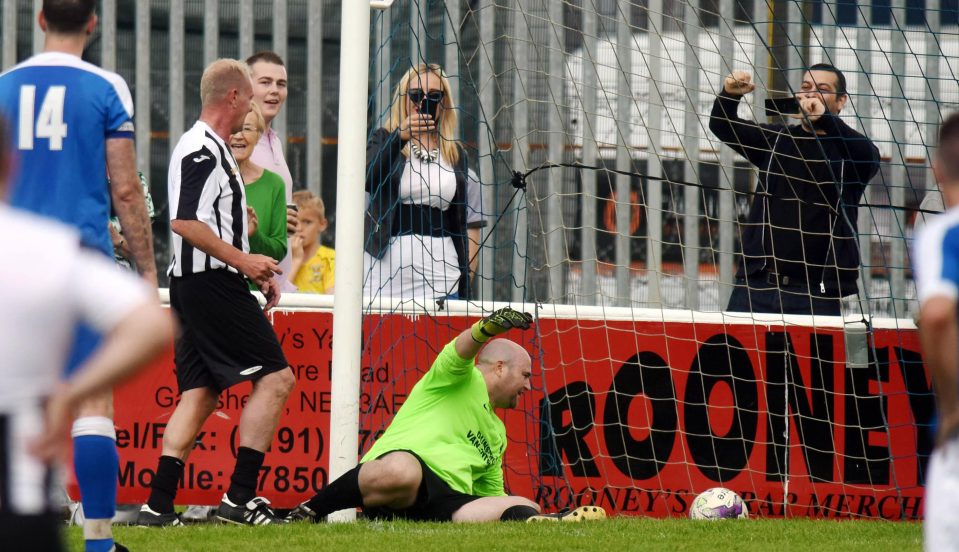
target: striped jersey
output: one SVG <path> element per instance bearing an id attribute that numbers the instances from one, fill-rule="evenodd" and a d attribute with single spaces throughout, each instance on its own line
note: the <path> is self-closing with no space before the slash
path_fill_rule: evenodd
<path id="1" fill-rule="evenodd" d="M 0 112 L 7 121 L 11 145 L 15 147 L 16 171 L 11 182 L 10 204 L 41 215 L 54 218 L 79 229 L 83 243 L 113 257 L 113 248 L 107 226 L 111 203 L 106 174 L 106 140 L 112 138 L 133 138 L 133 104 L 130 92 L 122 77 L 83 61 L 74 55 L 58 52 L 46 52 L 34 56 L 0 75 Z"/>
<path id="2" fill-rule="evenodd" d="M 244 186 L 238 166 L 227 144 L 204 122 L 198 121 L 179 141 L 172 154 L 168 174 L 168 189 L 171 220 L 195 220 L 205 223 L 219 238 L 245 253 L 249 252 L 247 229 L 246 206 Z M 172 244 L 173 253 L 168 275 L 178 277 L 213 269 L 225 269 L 237 273 L 234 268 L 194 247 L 174 232 Z"/>
<path id="3" fill-rule="evenodd" d="M 919 233 L 914 244 L 914 252 L 913 259 L 918 298 L 921 303 L 934 296 L 943 296 L 953 299 L 959 299 L 959 208 L 954 208 L 943 214 L 926 219 L 926 223 Z"/>

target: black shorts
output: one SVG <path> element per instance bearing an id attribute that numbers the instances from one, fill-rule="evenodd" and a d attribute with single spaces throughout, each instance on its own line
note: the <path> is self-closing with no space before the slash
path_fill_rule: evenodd
<path id="1" fill-rule="evenodd" d="M 403 519 L 415 521 L 451 521 L 454 513 L 466 504 L 476 500 L 482 497 L 462 493 L 454 490 L 425 464 L 421 458 L 411 451 L 406 450 L 393 452 L 406 452 L 416 457 L 421 466 L 423 475 L 415 505 L 402 510 L 394 510 L 386 508 L 363 508 L 364 514 L 371 519 Z"/>
<path id="2" fill-rule="evenodd" d="M 268 374 L 282 370 L 288 365 L 273 328 L 241 275 L 225 270 L 210 270 L 186 276 L 170 278 L 170 305 L 180 320 L 180 331 L 175 341 L 175 362 L 178 387 L 181 393 L 191 389 L 208 387 L 218 392 L 244 381 L 256 380 Z"/>

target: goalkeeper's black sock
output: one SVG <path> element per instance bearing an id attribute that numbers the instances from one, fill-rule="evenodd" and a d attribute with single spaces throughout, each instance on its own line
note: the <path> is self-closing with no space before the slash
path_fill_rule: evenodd
<path id="1" fill-rule="evenodd" d="M 533 507 L 525 505 L 517 505 L 506 509 L 502 514 L 500 518 L 501 521 L 524 521 L 534 516 L 539 515 L 539 512 Z"/>
<path id="2" fill-rule="evenodd" d="M 329 484 L 305 504 L 313 511 L 317 518 L 322 518 L 336 511 L 363 506 L 363 498 L 359 487 L 358 476 L 362 464 L 357 466 Z"/>

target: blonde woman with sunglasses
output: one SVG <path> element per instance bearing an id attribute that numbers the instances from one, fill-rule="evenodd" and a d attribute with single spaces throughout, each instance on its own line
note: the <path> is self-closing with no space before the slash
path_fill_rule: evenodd
<path id="1" fill-rule="evenodd" d="M 466 237 L 467 158 L 460 144 L 456 108 L 451 97 L 449 81 L 439 65 L 422 63 L 410 69 L 400 81 L 394 93 L 390 114 L 384 126 L 372 132 L 367 151 L 367 191 L 369 195 L 369 205 L 366 216 L 366 268 L 365 295 L 371 298 L 382 297 L 424 302 L 466 296 L 468 253 Z"/>

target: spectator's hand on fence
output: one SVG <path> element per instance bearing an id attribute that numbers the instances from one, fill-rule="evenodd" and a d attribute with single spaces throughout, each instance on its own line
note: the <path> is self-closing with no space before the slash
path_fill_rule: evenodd
<path id="1" fill-rule="evenodd" d="M 734 71 L 726 77 L 724 81 L 724 91 L 728 94 L 736 96 L 742 96 L 751 92 L 755 89 L 755 85 L 751 81 L 751 75 L 745 71 Z"/>
<path id="2" fill-rule="evenodd" d="M 248 230 L 248 236 L 254 235 L 258 227 L 258 218 L 254 210 L 251 206 L 247 206 Z"/>
<path id="3" fill-rule="evenodd" d="M 298 211 L 294 209 L 288 207 L 286 212 L 287 220 L 287 231 L 288 235 L 293 235 L 298 231 L 299 227 L 299 222 Z"/>
<path id="4" fill-rule="evenodd" d="M 400 138 L 405 142 L 410 140 L 416 136 L 431 132 L 435 130 L 435 123 L 430 115 L 416 112 L 412 112 L 400 125 L 398 130 Z"/>
<path id="5" fill-rule="evenodd" d="M 504 307 L 475 323 L 471 329 L 471 334 L 474 340 L 478 343 L 484 343 L 493 337 L 506 332 L 513 328 L 517 328 L 525 330 L 530 328 L 533 321 L 532 314 L 517 311 L 509 307 Z"/>
<path id="6" fill-rule="evenodd" d="M 267 256 L 256 254 L 245 254 L 235 268 L 260 287 L 272 278 L 274 274 L 282 274 L 277 262 L 273 259 Z"/>
<path id="7" fill-rule="evenodd" d="M 264 312 L 268 312 L 278 304 L 281 294 L 280 288 L 274 279 L 270 279 L 260 285 L 260 289 L 266 299 L 266 303 L 263 309 Z"/>

